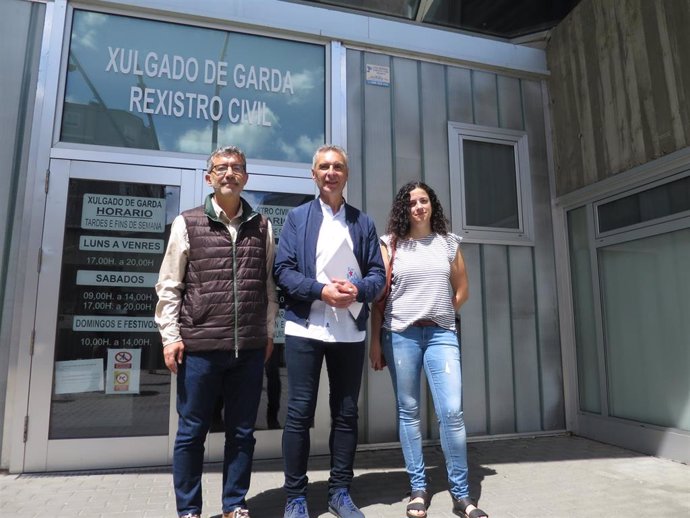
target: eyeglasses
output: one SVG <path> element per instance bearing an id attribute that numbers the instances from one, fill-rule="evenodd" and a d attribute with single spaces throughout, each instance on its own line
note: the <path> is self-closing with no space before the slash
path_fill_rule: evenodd
<path id="1" fill-rule="evenodd" d="M 242 164 L 235 164 L 231 165 L 225 164 L 214 165 L 211 169 L 211 172 L 215 173 L 218 176 L 223 176 L 230 171 L 234 174 L 239 175 L 245 173 L 246 169 L 246 165 Z"/>

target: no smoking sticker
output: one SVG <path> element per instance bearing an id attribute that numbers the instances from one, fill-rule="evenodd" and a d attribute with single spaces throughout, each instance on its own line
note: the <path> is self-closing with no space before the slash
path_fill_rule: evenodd
<path id="1" fill-rule="evenodd" d="M 141 349 L 108 349 L 108 359 L 106 377 L 106 394 L 140 394 L 140 379 Z"/>

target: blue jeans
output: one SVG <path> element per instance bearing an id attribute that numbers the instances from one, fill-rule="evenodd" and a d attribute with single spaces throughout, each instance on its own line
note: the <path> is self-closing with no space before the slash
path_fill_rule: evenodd
<path id="1" fill-rule="evenodd" d="M 310 446 L 309 430 L 313 423 L 322 364 L 325 357 L 329 379 L 331 424 L 329 441 L 330 461 L 329 496 L 341 488 L 349 488 L 353 477 L 353 466 L 358 437 L 358 401 L 364 357 L 364 342 L 345 343 L 337 342 L 327 342 L 286 335 L 285 350 L 285 359 L 287 367 L 288 393 L 287 413 L 282 442 L 285 474 L 285 489 L 288 500 L 306 495 L 308 482 L 307 469 Z"/>
<path id="2" fill-rule="evenodd" d="M 216 351 L 193 353 L 185 353 L 183 363 L 178 367 L 177 382 L 177 399 L 178 427 L 173 456 L 173 478 L 178 514 L 195 513 L 200 514 L 202 509 L 202 473 L 204 457 L 204 443 L 209 430 L 215 405 L 220 396 L 224 402 L 223 418 L 225 429 L 225 440 L 223 470 L 222 510 L 229 512 L 240 506 L 246 506 L 245 497 L 249 488 L 255 442 L 253 433 L 262 389 L 264 349 L 240 351 L 238 359 L 231 351 Z"/>
<path id="3" fill-rule="evenodd" d="M 421 371 L 423 367 L 431 390 L 435 411 L 440 423 L 440 439 L 445 458 L 451 494 L 457 498 L 469 496 L 466 438 L 462 406 L 461 362 L 459 342 L 455 332 L 437 326 L 419 327 L 411 326 L 399 333 L 383 330 L 382 337 L 383 352 L 390 372 L 396 397 L 400 440 L 412 491 L 426 489 L 425 463 L 423 458 L 420 419 L 420 393 Z"/>

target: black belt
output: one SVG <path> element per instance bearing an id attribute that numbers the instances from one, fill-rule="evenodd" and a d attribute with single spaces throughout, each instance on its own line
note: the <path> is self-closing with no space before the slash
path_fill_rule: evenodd
<path id="1" fill-rule="evenodd" d="M 438 326 L 438 324 L 432 320 L 426 319 L 423 319 L 415 321 L 410 326 L 421 327 Z"/>

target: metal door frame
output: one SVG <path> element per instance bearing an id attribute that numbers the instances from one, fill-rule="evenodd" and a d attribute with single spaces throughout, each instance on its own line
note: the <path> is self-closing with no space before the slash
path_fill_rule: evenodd
<path id="1" fill-rule="evenodd" d="M 164 440 L 162 436 L 143 437 L 123 437 L 88 439 L 52 440 L 48 438 L 53 379 L 58 300 L 69 180 L 73 178 L 180 186 L 180 211 L 191 207 L 200 194 L 199 171 L 171 168 L 53 159 L 50 165 L 50 188 L 47 195 L 44 222 L 41 268 L 39 275 L 34 333 L 34 348 L 31 360 L 26 435 L 23 471 L 42 471 L 167 464 L 170 460 L 170 433 Z M 171 404 L 171 415 L 174 409 Z"/>

